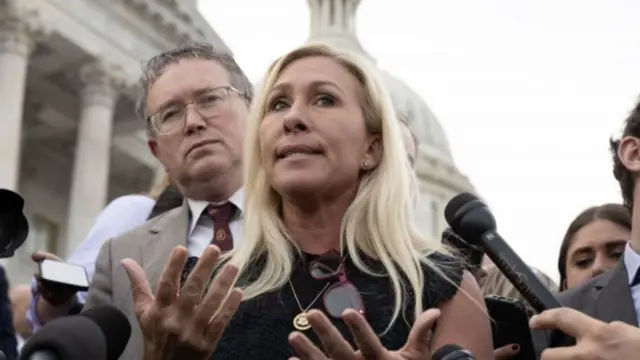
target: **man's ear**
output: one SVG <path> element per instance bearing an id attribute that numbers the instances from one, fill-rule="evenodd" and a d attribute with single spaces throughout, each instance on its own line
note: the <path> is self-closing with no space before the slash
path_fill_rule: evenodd
<path id="1" fill-rule="evenodd" d="M 640 138 L 630 136 L 626 136 L 620 140 L 617 152 L 619 158 L 624 167 L 631 172 L 640 172 Z"/>
<path id="2" fill-rule="evenodd" d="M 149 138 L 147 142 L 149 148 L 152 154 L 158 159 L 158 146 L 157 141 L 153 138 Z"/>

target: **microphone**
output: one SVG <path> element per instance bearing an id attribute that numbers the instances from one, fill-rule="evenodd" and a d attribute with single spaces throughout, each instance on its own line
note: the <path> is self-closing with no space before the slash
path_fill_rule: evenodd
<path id="1" fill-rule="evenodd" d="M 496 231 L 497 226 L 495 219 L 485 203 L 473 194 L 467 193 L 461 193 L 448 202 L 445 208 L 445 218 L 452 230 L 468 242 L 482 247 L 487 254 L 499 269 L 537 312 L 542 312 L 548 309 L 556 308 L 561 306 L 558 301 L 531 270 Z"/>
<path id="2" fill-rule="evenodd" d="M 124 351 L 129 341 L 131 333 L 131 326 L 129 321 L 122 311 L 112 306 L 104 305 L 89 309 L 80 313 L 79 316 L 85 317 L 97 324 L 103 334 L 106 341 L 106 360 L 117 360 Z"/>
<path id="3" fill-rule="evenodd" d="M 460 346 L 453 344 L 448 344 L 441 347 L 432 354 L 431 360 L 475 360 L 475 358 L 471 352 L 460 347 Z"/>
<path id="4" fill-rule="evenodd" d="M 29 339 L 23 346 L 19 359 L 22 360 L 82 360 L 86 359 L 101 360 L 107 360 L 106 353 L 106 343 L 105 338 L 100 328 L 92 321 L 88 318 L 77 315 L 59 318 L 49 323 Z"/>
<path id="5" fill-rule="evenodd" d="M 112 306 L 100 306 L 83 312 L 79 315 L 63 317 L 55 320 L 45 326 L 26 342 L 21 352 L 20 360 L 117 360 L 125 349 L 131 333 L 131 326 L 125 315 L 119 310 Z"/>

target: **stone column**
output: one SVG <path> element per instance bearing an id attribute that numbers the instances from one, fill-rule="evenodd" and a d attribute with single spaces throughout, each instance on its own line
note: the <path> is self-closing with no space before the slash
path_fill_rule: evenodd
<path id="1" fill-rule="evenodd" d="M 0 127 L 0 188 L 6 188 L 17 191 L 19 179 L 21 152 L 23 112 L 29 56 L 35 45 L 34 39 L 43 33 L 36 25 L 37 20 L 33 14 L 28 13 L 22 14 L 7 6 L 0 5 Z"/>
<path id="2" fill-rule="evenodd" d="M 105 207 L 108 194 L 110 159 L 112 140 L 113 121 L 116 102 L 120 91 L 124 85 L 124 77 L 119 74 L 116 68 L 107 65 L 98 61 L 87 64 L 81 68 L 80 74 L 83 86 L 81 94 L 81 106 L 75 153 L 71 192 L 68 218 L 66 256 L 70 255 L 75 249 L 87 236 L 97 216 Z"/>

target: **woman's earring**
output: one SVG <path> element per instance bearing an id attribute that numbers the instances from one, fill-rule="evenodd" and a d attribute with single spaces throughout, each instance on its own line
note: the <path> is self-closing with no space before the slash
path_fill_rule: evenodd
<path id="1" fill-rule="evenodd" d="M 368 160 L 365 160 L 362 164 L 362 166 L 364 170 L 368 170 L 370 165 Z"/>

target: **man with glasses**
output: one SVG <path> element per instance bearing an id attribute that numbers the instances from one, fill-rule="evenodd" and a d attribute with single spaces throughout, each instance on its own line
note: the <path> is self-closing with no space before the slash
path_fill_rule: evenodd
<path id="1" fill-rule="evenodd" d="M 151 220 L 146 224 L 120 237 L 107 241 L 102 247 L 96 261 L 95 270 L 84 309 L 105 305 L 114 305 L 126 314 L 133 328 L 129 343 L 120 359 L 140 360 L 143 354 L 142 336 L 134 313 L 130 284 L 120 264 L 121 259 L 132 258 L 143 266 L 153 289 L 157 284 L 160 274 L 172 250 L 180 244 L 188 249 L 191 267 L 209 244 L 215 244 L 223 251 L 229 251 L 241 238 L 241 216 L 243 203 L 242 182 L 242 155 L 244 131 L 253 91 L 251 83 L 230 55 L 218 53 L 209 44 L 191 44 L 158 55 L 146 63 L 141 82 L 142 93 L 136 109 L 139 116 L 147 125 L 150 150 L 166 169 L 173 183 L 185 197 L 184 204 Z"/>

